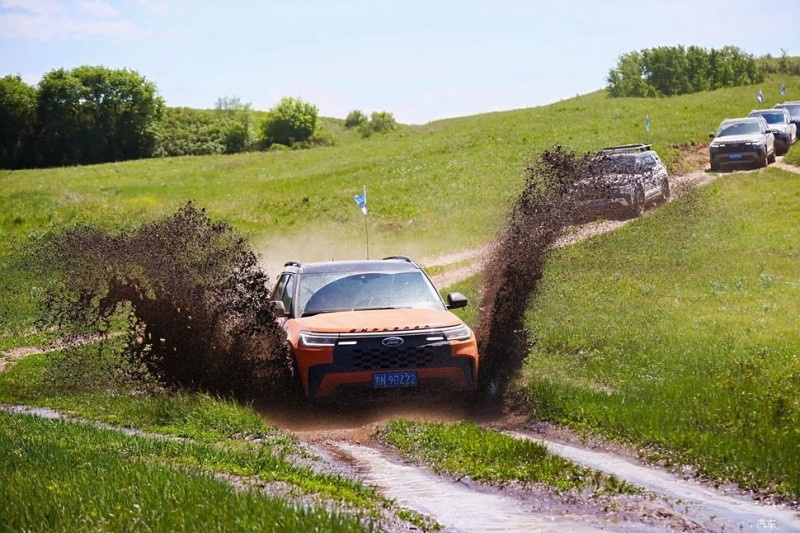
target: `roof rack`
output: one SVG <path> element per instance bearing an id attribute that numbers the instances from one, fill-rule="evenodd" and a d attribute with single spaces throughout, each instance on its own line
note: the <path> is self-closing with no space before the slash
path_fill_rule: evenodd
<path id="1" fill-rule="evenodd" d="M 298 267 L 298 268 L 302 266 L 301 262 L 296 260 L 290 260 L 286 262 L 285 261 L 284 267 Z"/>
<path id="2" fill-rule="evenodd" d="M 413 261 L 408 256 L 397 255 L 393 256 L 384 257 L 383 260 L 400 260 L 408 262 L 413 264 Z"/>
<path id="3" fill-rule="evenodd" d="M 632 153 L 648 151 L 652 149 L 652 145 L 639 143 L 640 144 L 631 144 L 621 145 L 604 148 L 601 150 L 601 154 L 616 153 Z"/>

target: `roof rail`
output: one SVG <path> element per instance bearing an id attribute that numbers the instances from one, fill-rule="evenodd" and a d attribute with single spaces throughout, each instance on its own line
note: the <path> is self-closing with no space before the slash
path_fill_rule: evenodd
<path id="1" fill-rule="evenodd" d="M 298 268 L 302 266 L 301 262 L 296 260 L 290 260 L 286 262 L 285 261 L 284 267 L 288 267 L 292 266 L 294 267 L 298 267 Z"/>
<path id="2" fill-rule="evenodd" d="M 652 144 L 645 144 L 639 143 L 637 144 L 630 144 L 607 147 L 602 149 L 600 153 L 629 153 L 642 152 L 647 151 L 652 149 Z"/>
<path id="3" fill-rule="evenodd" d="M 397 255 L 393 256 L 384 257 L 383 260 L 400 260 L 408 262 L 414 264 L 414 262 L 408 256 Z"/>

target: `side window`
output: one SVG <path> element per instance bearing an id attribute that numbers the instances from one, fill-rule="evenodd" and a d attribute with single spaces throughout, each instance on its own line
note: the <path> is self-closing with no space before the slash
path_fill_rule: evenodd
<path id="1" fill-rule="evenodd" d="M 288 274 L 282 274 L 278 281 L 272 294 L 272 300 L 282 300 L 285 289 L 286 284 L 290 275 Z"/>
<path id="2" fill-rule="evenodd" d="M 291 274 L 287 276 L 285 287 L 283 294 L 280 299 L 283 301 L 284 307 L 287 312 L 291 314 L 292 310 L 292 303 L 294 298 L 295 286 L 295 281 L 296 277 Z"/>

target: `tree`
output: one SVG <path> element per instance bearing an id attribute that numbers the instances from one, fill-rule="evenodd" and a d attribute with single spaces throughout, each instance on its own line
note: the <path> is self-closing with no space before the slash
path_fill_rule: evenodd
<path id="1" fill-rule="evenodd" d="M 267 116 L 262 124 L 262 138 L 266 145 L 281 144 L 289 146 L 295 143 L 308 141 L 315 132 L 318 115 L 318 110 L 316 106 L 296 98 L 284 97 L 277 105 L 268 111 Z"/>
<path id="2" fill-rule="evenodd" d="M 85 164 L 141 158 L 151 156 L 155 146 L 155 125 L 163 113 L 163 100 L 157 95 L 156 86 L 137 73 L 126 69 L 114 70 L 103 67 L 83 66 L 68 71 L 60 68 L 45 75 L 39 85 L 38 106 L 40 125 L 40 141 L 44 157 L 43 163 L 49 165 L 72 164 Z"/>
<path id="3" fill-rule="evenodd" d="M 764 80 L 764 73 L 753 57 L 745 53 L 737 47 L 727 46 L 719 50 L 712 49 L 709 51 L 692 45 L 687 49 L 682 46 L 660 47 L 624 54 L 618 60 L 617 67 L 610 70 L 607 80 L 610 97 L 638 97 L 669 96 L 720 88 L 758 83 Z"/>
<path id="4" fill-rule="evenodd" d="M 18 168 L 26 164 L 26 158 L 30 149 L 36 122 L 36 89 L 28 85 L 17 75 L 0 78 L 0 168 Z"/>
<path id="5" fill-rule="evenodd" d="M 251 103 L 242 103 L 238 96 L 225 96 L 217 99 L 215 109 L 226 117 L 228 123 L 225 138 L 225 153 L 236 153 L 244 151 L 250 148 L 254 142 L 250 132 Z"/>

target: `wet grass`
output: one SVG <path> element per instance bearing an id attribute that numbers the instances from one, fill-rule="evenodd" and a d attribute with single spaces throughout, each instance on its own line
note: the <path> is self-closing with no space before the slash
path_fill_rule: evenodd
<path id="1" fill-rule="evenodd" d="M 637 492 L 636 488 L 611 476 L 580 466 L 548 452 L 543 445 L 527 440 L 517 439 L 497 432 L 485 430 L 472 423 L 445 424 L 402 420 L 395 420 L 378 429 L 378 437 L 383 441 L 400 449 L 404 456 L 414 461 L 428 465 L 438 472 L 461 478 L 467 476 L 478 481 L 501 485 L 513 482 L 544 485 L 562 491 L 589 489 L 595 493 L 608 493 L 612 494 Z"/>
<path id="2" fill-rule="evenodd" d="M 534 346 L 526 359 L 523 378 L 516 384 L 535 416 L 632 442 L 651 460 L 693 465 L 700 474 L 796 498 L 800 495 L 800 407 L 797 391 L 800 383 L 800 267 L 800 182 L 796 175 L 776 169 L 750 174 L 731 174 L 619 230 L 552 253 L 525 322 Z"/>
<path id="3" fill-rule="evenodd" d="M 178 440 L 126 435 L 120 432 L 66 422 L 0 412 L 0 456 L 14 459 L 0 461 L 0 511 L 4 530 L 88 531 L 176 531 L 199 530 L 234 531 L 302 531 L 317 530 L 358 531 L 369 530 L 373 526 L 345 514 L 318 507 L 298 508 L 284 501 L 267 497 L 245 486 L 240 490 L 213 476 L 223 473 L 253 479 L 263 484 L 282 478 L 299 479 L 308 476 L 307 486 L 316 478 L 308 472 L 299 471 L 271 453 L 268 447 L 257 444 L 223 447 Z"/>

